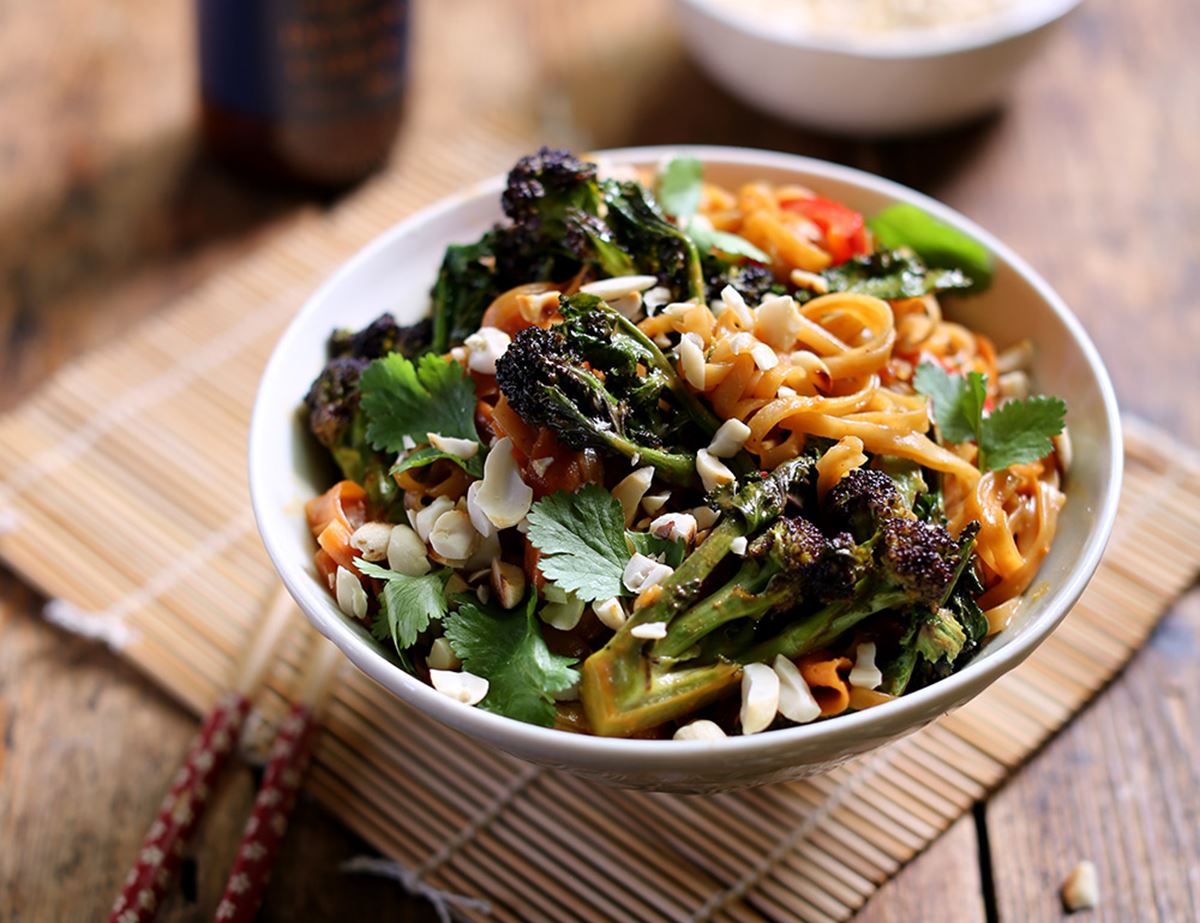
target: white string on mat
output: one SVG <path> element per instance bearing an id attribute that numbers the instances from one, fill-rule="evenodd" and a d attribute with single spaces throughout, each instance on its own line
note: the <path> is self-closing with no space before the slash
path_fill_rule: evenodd
<path id="1" fill-rule="evenodd" d="M 399 861 L 365 856 L 352 858 L 341 864 L 341 871 L 375 874 L 398 881 L 410 894 L 426 898 L 436 910 L 442 923 L 450 923 L 456 904 L 489 915 L 492 907 L 489 902 L 439 889 L 429 884 L 425 879 L 451 860 L 457 852 L 474 840 L 477 835 L 494 821 L 505 808 L 542 773 L 541 767 L 527 764 L 478 813 L 473 816 L 420 865 L 410 868 Z"/>
<path id="2" fill-rule="evenodd" d="M 491 914 L 491 905 L 488 901 L 439 889 L 423 881 L 417 870 L 409 868 L 397 861 L 359 855 L 340 864 L 340 870 L 346 873 L 363 873 L 396 880 L 409 894 L 426 899 L 436 912 L 441 923 L 452 923 L 457 908 L 471 909 L 483 914 Z"/>
<path id="3" fill-rule="evenodd" d="M 7 505 L 0 507 L 0 535 L 12 533 L 18 530 L 20 526 L 21 520 L 19 513 L 12 507 Z"/>
<path id="4" fill-rule="evenodd" d="M 166 593 L 187 576 L 234 544 L 253 528 L 253 519 L 248 511 L 241 511 L 227 521 L 220 529 L 210 532 L 198 543 L 187 551 L 175 557 L 169 565 L 159 570 L 148 580 L 104 609 L 96 612 L 85 612 L 60 600 L 51 600 L 44 612 L 47 619 L 77 634 L 104 640 L 99 634 L 90 634 L 87 625 L 100 624 L 125 625 L 127 617 Z M 51 607 L 56 607 L 57 616 L 51 612 Z"/>
<path id="5" fill-rule="evenodd" d="M 852 776 L 822 801 L 789 833 L 782 838 L 738 879 L 729 886 L 714 893 L 687 919 L 693 923 L 703 923 L 712 919 L 715 914 L 733 901 L 740 900 L 769 874 L 774 868 L 852 795 L 889 763 L 896 754 L 910 745 L 912 737 L 889 746 L 864 762 Z"/>
<path id="6" fill-rule="evenodd" d="M 121 652 L 138 637 L 137 632 L 128 625 L 123 616 L 110 614 L 107 610 L 100 612 L 87 612 L 62 599 L 52 599 L 43 607 L 43 616 L 49 622 L 79 637 L 101 642 L 116 652 Z"/>
<path id="7" fill-rule="evenodd" d="M 284 309 L 294 309 L 298 299 L 311 290 L 311 286 L 295 287 L 248 312 L 243 320 L 182 356 L 169 370 L 129 388 L 83 425 L 56 443 L 22 462 L 0 485 L 0 504 L 32 484 L 41 482 L 46 474 L 68 464 L 126 419 L 188 386 L 195 379 L 228 358 L 238 346 L 254 342 L 278 326 Z"/>

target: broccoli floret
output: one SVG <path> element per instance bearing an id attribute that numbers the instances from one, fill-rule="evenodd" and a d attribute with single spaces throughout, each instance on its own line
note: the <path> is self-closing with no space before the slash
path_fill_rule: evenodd
<path id="1" fill-rule="evenodd" d="M 831 541 L 814 525 L 800 516 L 786 516 L 777 520 L 750 544 L 743 564 L 727 583 L 671 623 L 667 637 L 654 644 L 652 656 L 660 660 L 685 658 L 698 642 L 720 626 L 739 619 L 756 620 L 770 612 L 793 610 L 803 603 L 817 603 L 845 596 L 855 583 L 862 563 L 855 554 L 848 536 L 840 536 Z"/>
<path id="2" fill-rule="evenodd" d="M 725 693 L 738 680 L 740 663 L 770 662 L 778 655 L 795 658 L 835 642 L 865 619 L 884 611 L 924 611 L 941 603 L 959 571 L 961 548 L 942 527 L 920 523 L 904 507 L 878 503 L 877 530 L 857 544 L 848 532 L 828 537 L 809 521 L 796 516 L 776 520 L 789 498 L 809 492 L 813 455 L 792 461 L 762 480 L 753 480 L 722 500 L 723 517 L 707 539 L 664 584 L 659 598 L 636 612 L 601 651 L 584 661 L 581 696 L 593 728 L 599 734 L 627 734 L 686 714 Z M 747 547 L 747 558 L 725 584 L 701 601 L 701 586 L 722 560 L 732 536 L 743 535 L 767 523 L 773 523 Z M 666 621 L 666 636 L 644 651 L 631 633 L 637 624 Z M 864 478 L 862 496 L 875 500 L 888 498 L 877 480 Z M 726 624 L 735 632 L 721 636 L 712 633 Z"/>
<path id="3" fill-rule="evenodd" d="M 696 486 L 695 455 L 681 437 L 664 447 L 667 438 L 685 427 L 665 424 L 671 415 L 662 407 L 677 409 L 676 417 L 696 424 L 687 439 L 708 438 L 719 425 L 715 417 L 687 388 L 661 350 L 633 324 L 593 295 L 576 295 L 560 303 L 564 321 L 550 328 L 531 327 L 519 332 L 497 364 L 497 384 L 512 408 L 530 425 L 549 427 L 565 444 L 578 449 L 588 447 L 605 449 L 639 462 L 655 466 L 670 483 Z M 740 470 L 748 470 L 749 459 L 733 460 Z"/>
<path id="4" fill-rule="evenodd" d="M 601 195 L 594 164 L 578 160 L 568 151 L 543 147 L 536 153 L 520 159 L 510 172 L 501 201 L 503 210 L 512 223 L 495 228 L 493 244 L 495 267 L 503 289 L 530 281 L 563 279 L 573 274 L 584 264 L 597 257 L 593 240 L 611 244 L 611 239 L 599 217 Z M 613 257 L 621 252 L 617 249 L 605 255 Z M 626 265 L 618 261 L 612 264 L 616 269 Z"/>
<path id="5" fill-rule="evenodd" d="M 407 326 L 398 325 L 391 313 L 384 313 L 366 327 L 359 331 L 343 330 L 336 331 L 330 338 L 328 346 L 330 358 L 347 357 L 369 360 L 385 356 L 392 352 L 398 352 L 409 357 L 417 356 L 430 347 L 432 332 L 432 321 L 428 318 Z"/>
<path id="6" fill-rule="evenodd" d="M 655 467 L 671 484 L 690 485 L 696 481 L 694 454 L 662 450 L 654 425 L 638 417 L 637 408 L 613 394 L 585 362 L 584 356 L 558 326 L 548 329 L 529 327 L 519 333 L 497 363 L 497 384 L 511 406 L 529 425 L 549 427 L 562 442 L 575 449 L 591 447 L 607 450 Z"/>
<path id="7" fill-rule="evenodd" d="M 359 378 L 370 361 L 350 356 L 340 356 L 330 360 L 311 386 L 305 398 L 310 430 L 321 445 L 333 452 L 341 446 L 358 410 L 359 396 Z"/>
<path id="8" fill-rule="evenodd" d="M 410 326 L 398 326 L 391 314 L 384 314 L 360 331 L 339 330 L 330 337 L 328 345 L 330 359 L 311 386 L 304 400 L 309 429 L 320 444 L 328 450 L 345 478 L 356 481 L 365 487 L 374 505 L 382 509 L 391 503 L 397 492 L 395 483 L 388 475 L 390 464 L 367 440 L 365 415 L 361 412 L 359 384 L 362 372 L 374 360 L 395 351 L 411 357 L 426 351 L 431 326 L 427 320 Z"/>
<path id="9" fill-rule="evenodd" d="M 705 583 L 730 555 L 735 543 L 780 517 L 790 497 L 811 490 L 815 461 L 812 456 L 802 456 L 781 465 L 764 478 L 749 478 L 730 496 L 730 503 L 703 543 L 662 583 L 658 598 L 641 609 L 599 650 L 582 664 L 581 699 L 595 734 L 624 736 L 691 712 L 725 693 L 740 675 L 740 666 L 727 658 L 695 666 L 675 667 L 676 660 L 645 653 L 642 642 L 630 632 L 635 625 L 656 622 L 668 622 L 668 642 L 672 630 L 701 599 Z M 818 543 L 805 527 L 797 526 L 794 535 L 783 527 L 774 539 L 756 546 L 765 560 L 773 553 L 783 556 L 793 540 L 797 552 L 807 557 Z M 707 632 L 697 630 L 677 644 L 682 651 Z"/>
<path id="10" fill-rule="evenodd" d="M 777 283 L 769 267 L 753 262 L 733 263 L 711 254 L 702 257 L 705 279 L 707 301 L 719 300 L 722 289 L 729 285 L 739 292 L 747 303 L 752 305 L 760 303 L 766 297 L 773 294 L 783 294 L 787 291 L 783 286 Z"/>
<path id="11" fill-rule="evenodd" d="M 891 477 L 881 471 L 860 468 L 851 470 L 836 483 L 826 498 L 825 518 L 827 526 L 833 529 L 849 531 L 856 541 L 865 541 L 877 532 L 882 522 L 894 517 L 907 517 L 911 514 Z"/>
<path id="12" fill-rule="evenodd" d="M 607 208 L 605 220 L 623 249 L 632 255 L 638 271 L 658 277 L 660 283 L 668 288 L 676 300 L 705 300 L 706 293 L 704 273 L 699 253 L 693 241 L 678 227 L 665 218 L 650 193 L 640 183 L 607 181 L 603 185 L 604 202 Z"/>
<path id="13" fill-rule="evenodd" d="M 930 618 L 919 625 L 914 640 L 914 646 L 917 653 L 931 663 L 935 663 L 941 660 L 952 662 L 956 659 L 967 641 L 967 636 L 963 628 L 950 610 L 943 608 L 935 609 Z"/>
<path id="14" fill-rule="evenodd" d="M 505 214 L 516 223 L 539 223 L 543 225 L 550 221 L 562 221 L 568 207 L 583 208 L 594 213 L 599 203 L 599 195 L 596 185 L 596 164 L 578 160 L 568 151 L 544 146 L 534 154 L 519 159 L 508 175 L 506 188 L 502 194 L 501 203 Z"/>

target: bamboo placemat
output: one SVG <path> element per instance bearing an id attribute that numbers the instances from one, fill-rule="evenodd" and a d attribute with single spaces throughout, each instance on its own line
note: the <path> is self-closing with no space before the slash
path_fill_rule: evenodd
<path id="1" fill-rule="evenodd" d="M 430 885 L 490 900 L 493 919 L 702 919 L 845 920 L 885 880 L 1059 728 L 1123 665 L 1200 567 L 1200 462 L 1165 436 L 1130 426 L 1121 517 L 1101 569 L 1071 616 L 1028 662 L 957 713 L 852 765 L 808 781 L 702 798 L 611 791 L 501 755 L 411 712 L 357 672 L 347 671 L 331 705 L 309 785 L 312 792 L 357 832 L 409 869 L 408 886 Z M 245 486 L 245 430 L 259 372 L 278 333 L 314 285 L 347 254 L 397 218 L 463 182 L 503 168 L 519 147 L 482 128 L 457 132 L 454 145 L 409 164 L 326 217 L 312 217 L 266 250 L 110 346 L 73 365 L 0 425 L 0 555 L 51 598 L 46 617 L 108 642 L 198 713 L 225 687 L 275 583 L 254 529 Z M 297 678 L 305 632 L 298 629 L 273 670 L 262 713 L 276 721 Z"/>

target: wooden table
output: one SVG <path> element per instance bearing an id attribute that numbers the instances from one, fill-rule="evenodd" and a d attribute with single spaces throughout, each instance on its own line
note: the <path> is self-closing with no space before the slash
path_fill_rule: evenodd
<path id="1" fill-rule="evenodd" d="M 1089 0 L 1042 59 L 1024 75 L 1006 112 L 934 138 L 876 143 L 835 139 L 789 127 L 747 110 L 703 78 L 680 49 L 665 4 L 627 0 L 564 4 L 543 0 L 455 0 L 417 9 L 414 84 L 451 110 L 521 126 L 533 138 L 591 148 L 641 143 L 708 142 L 774 148 L 825 157 L 882 173 L 948 201 L 1016 246 L 1070 302 L 1100 345 L 1125 408 L 1200 444 L 1200 273 L 1200 75 L 1193 48 L 1200 35 L 1200 6 L 1192 0 Z M 0 407 L 11 408 L 68 358 L 115 335 L 284 227 L 311 202 L 227 177 L 197 154 L 191 130 L 193 67 L 189 5 L 144 0 L 0 2 L 0 160 L 5 168 L 0 210 Z M 862 910 L 860 921 L 1058 919 L 1057 884 L 1080 858 L 1097 862 L 1103 898 L 1096 920 L 1200 920 L 1200 593 L 1183 598 L 1123 675 L 1023 769 L 892 881 Z M 42 624 L 39 599 L 10 574 L 0 574 L 0 919 L 93 920 L 107 907 L 195 722 L 113 655 Z M 314 805 L 303 803 L 263 909 L 262 919 L 430 919 L 430 911 L 388 883 L 340 876 L 337 862 L 366 848 Z M 164 919 L 207 920 L 217 899 L 254 786 L 250 770 L 239 769 L 221 792 Z"/>

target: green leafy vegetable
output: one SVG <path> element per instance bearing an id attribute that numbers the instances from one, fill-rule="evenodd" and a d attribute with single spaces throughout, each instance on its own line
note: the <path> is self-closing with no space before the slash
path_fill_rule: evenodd
<path id="1" fill-rule="evenodd" d="M 433 325 L 430 351 L 439 354 L 460 343 L 479 327 L 484 311 L 500 290 L 493 263 L 493 236 L 490 232 L 474 244 L 448 246 L 432 293 L 432 313 Z"/>
<path id="2" fill-rule="evenodd" d="M 931 399 L 935 417 L 942 439 L 952 443 L 961 443 L 976 438 L 982 427 L 983 411 L 986 395 L 986 376 L 976 372 L 969 373 L 966 377 L 951 375 L 939 365 L 932 363 L 922 363 L 914 374 L 913 384 L 917 391 Z"/>
<path id="3" fill-rule="evenodd" d="M 712 228 L 705 223 L 693 220 L 687 224 L 686 232 L 701 253 L 706 254 L 714 250 L 724 255 L 746 257 L 760 263 L 770 263 L 770 257 L 755 245 L 738 235 Z"/>
<path id="4" fill-rule="evenodd" d="M 530 594 L 527 605 L 508 611 L 485 609 L 470 601 L 462 601 L 457 612 L 445 619 L 446 635 L 453 650 L 463 661 L 465 670 L 488 679 L 489 689 L 479 707 L 511 718 L 543 726 L 552 726 L 555 719 L 554 695 L 573 685 L 578 679 L 573 659 L 554 654 L 547 647 L 534 616 L 537 594 Z"/>
<path id="5" fill-rule="evenodd" d="M 408 576 L 358 558 L 354 563 L 363 575 L 385 581 L 379 596 L 380 610 L 372 628 L 373 635 L 380 640 L 391 638 L 398 652 L 402 654 L 415 643 L 419 635 L 428 628 L 431 621 L 443 619 L 447 611 L 447 602 L 444 589 L 449 571 L 436 572 L 417 577 Z"/>
<path id="6" fill-rule="evenodd" d="M 974 282 L 957 268 L 942 269 L 928 268 L 918 258 L 894 251 L 881 251 L 871 255 L 855 257 L 821 273 L 831 292 L 856 292 L 888 300 L 917 297 L 945 291 L 970 289 Z"/>
<path id="7" fill-rule="evenodd" d="M 676 157 L 669 161 L 658 175 L 657 197 L 664 210 L 684 224 L 694 215 L 699 205 L 702 193 L 703 164 L 698 159 L 691 157 Z"/>
<path id="8" fill-rule="evenodd" d="M 1044 457 L 1053 447 L 1051 437 L 1062 433 L 1066 409 L 1064 402 L 1059 397 L 1035 396 L 1024 400 L 1008 401 L 992 413 L 983 423 L 980 445 L 981 466 L 989 470 L 999 470 L 1015 464 L 1026 463 Z"/>
<path id="9" fill-rule="evenodd" d="M 650 193 L 637 182 L 619 182 L 607 181 L 602 186 L 607 213 L 604 220 L 623 250 L 632 255 L 638 272 L 656 275 L 662 284 L 667 286 L 676 300 L 703 298 L 705 294 L 704 276 L 699 252 L 690 237 L 663 216 L 658 204 Z"/>
<path id="10" fill-rule="evenodd" d="M 458 465 L 475 478 L 482 478 L 484 471 L 484 456 L 482 452 L 478 452 L 468 460 L 430 445 L 409 452 L 399 458 L 389 471 L 389 475 L 394 476 L 409 469 L 423 467 L 443 459 L 450 461 Z"/>
<path id="11" fill-rule="evenodd" d="M 686 554 L 686 546 L 682 540 L 660 538 L 650 533 L 627 530 L 625 534 L 628 542 L 636 552 L 659 560 L 673 568 L 678 567 Z"/>
<path id="12" fill-rule="evenodd" d="M 625 537 L 623 512 L 620 503 L 601 485 L 589 484 L 572 494 L 562 490 L 533 504 L 528 517 L 528 539 L 541 553 L 540 568 L 545 577 L 563 589 L 589 601 L 620 596 L 624 593 L 623 573 L 630 556 Z"/>
<path id="13" fill-rule="evenodd" d="M 893 249 L 907 247 L 916 253 L 928 266 L 949 269 L 959 269 L 974 282 L 973 290 L 980 291 L 990 286 L 993 274 L 991 255 L 981 243 L 934 218 L 916 206 L 902 203 L 888 207 L 867 222 L 880 249 Z"/>
<path id="14" fill-rule="evenodd" d="M 924 362 L 917 370 L 914 379 L 915 389 L 932 400 L 935 417 L 942 439 L 957 444 L 974 438 L 979 448 L 978 463 L 981 470 L 1000 470 L 1012 465 L 1032 462 L 1047 455 L 1053 447 L 1051 438 L 1063 431 L 1066 404 L 1057 397 L 1041 396 L 1009 401 L 986 417 L 983 412 L 987 381 L 986 376 L 973 372 L 965 376 L 951 375 L 938 365 Z"/>
<path id="15" fill-rule="evenodd" d="M 478 440 L 474 419 L 476 399 L 474 382 L 459 363 L 431 354 L 422 355 L 416 364 L 396 352 L 372 363 L 361 373 L 361 405 L 368 420 L 367 437 L 378 450 L 396 453 L 406 448 L 405 436 L 418 444 L 427 442 L 429 432 L 445 436 Z M 452 456 L 447 456 L 466 467 L 464 460 Z M 433 458 L 426 456 L 422 462 L 426 464 Z"/>
<path id="16" fill-rule="evenodd" d="M 541 553 L 540 567 L 543 574 L 561 590 L 575 594 L 579 599 L 590 601 L 628 595 L 623 583 L 623 574 L 632 552 L 658 558 L 674 568 L 683 560 L 686 549 L 681 541 L 658 538 L 648 533 L 625 530 L 623 508 L 609 491 L 596 484 L 587 484 L 575 493 L 561 491 L 536 502 L 529 514 L 528 539 Z"/>

